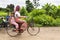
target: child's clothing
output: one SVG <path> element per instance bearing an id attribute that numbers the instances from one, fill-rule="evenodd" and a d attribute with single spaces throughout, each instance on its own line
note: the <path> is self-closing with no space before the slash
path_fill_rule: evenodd
<path id="1" fill-rule="evenodd" d="M 17 30 L 18 28 L 18 23 L 16 23 L 14 17 L 10 17 L 10 23 L 16 26 Z"/>

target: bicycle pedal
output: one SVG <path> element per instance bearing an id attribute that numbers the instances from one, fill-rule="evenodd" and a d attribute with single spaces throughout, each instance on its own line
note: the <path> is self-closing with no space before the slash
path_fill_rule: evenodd
<path id="1" fill-rule="evenodd" d="M 15 29 L 11 31 L 15 32 L 17 30 Z"/>
<path id="2" fill-rule="evenodd" d="M 18 30 L 14 29 L 13 32 L 18 32 Z"/>
<path id="3" fill-rule="evenodd" d="M 21 30 L 20 28 L 19 33 L 23 33 L 24 32 L 22 28 Z"/>

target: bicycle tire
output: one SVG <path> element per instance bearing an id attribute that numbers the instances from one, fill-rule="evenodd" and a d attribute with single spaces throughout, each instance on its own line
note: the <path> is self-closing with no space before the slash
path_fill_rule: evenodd
<path id="1" fill-rule="evenodd" d="M 19 33 L 18 32 L 16 33 L 18 34 L 12 35 L 9 33 L 9 29 L 12 25 L 13 26 L 13 25 L 8 24 L 6 28 L 6 31 L 8 35 L 12 37 L 16 37 Z M 13 27 L 13 28 L 14 28 L 15 27 Z"/>
<path id="2" fill-rule="evenodd" d="M 38 26 L 37 28 L 37 32 L 34 34 L 31 33 L 33 32 L 30 32 L 29 28 L 33 27 L 34 28 L 35 28 L 34 22 L 32 18 L 32 22 L 31 20 L 28 24 L 27 31 L 31 36 L 35 36 L 40 32 L 40 28 Z M 31 30 L 31 31 L 35 32 L 32 30 Z M 35 30 L 36 29 L 34 29 L 34 30 Z"/>
<path id="3" fill-rule="evenodd" d="M 38 30 L 35 32 L 37 33 L 32 34 L 32 32 L 30 32 L 29 28 L 30 28 L 32 27 L 28 27 L 27 30 L 27 31 L 31 36 L 35 36 L 40 32 L 40 28 L 38 27 L 37 26 Z M 33 32 L 34 32 L 34 31 L 33 30 Z"/>

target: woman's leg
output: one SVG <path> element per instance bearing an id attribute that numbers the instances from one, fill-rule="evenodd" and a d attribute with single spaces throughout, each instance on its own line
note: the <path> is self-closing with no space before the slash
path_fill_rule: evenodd
<path id="1" fill-rule="evenodd" d="M 21 29 L 26 30 L 27 26 L 27 24 L 25 20 L 18 20 L 18 23 L 22 24 L 20 28 Z"/>
<path id="2" fill-rule="evenodd" d="M 20 20 L 21 25 L 22 24 L 20 29 L 26 30 L 27 26 L 27 22 L 24 20 Z"/>
<path id="3" fill-rule="evenodd" d="M 26 30 L 27 26 L 27 24 L 28 23 L 24 22 L 21 27 L 21 29 Z"/>

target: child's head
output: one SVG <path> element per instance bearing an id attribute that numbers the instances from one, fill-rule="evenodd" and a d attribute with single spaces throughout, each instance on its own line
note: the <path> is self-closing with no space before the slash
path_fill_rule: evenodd
<path id="1" fill-rule="evenodd" d="M 14 16 L 14 12 L 13 13 L 12 11 L 11 16 Z"/>

